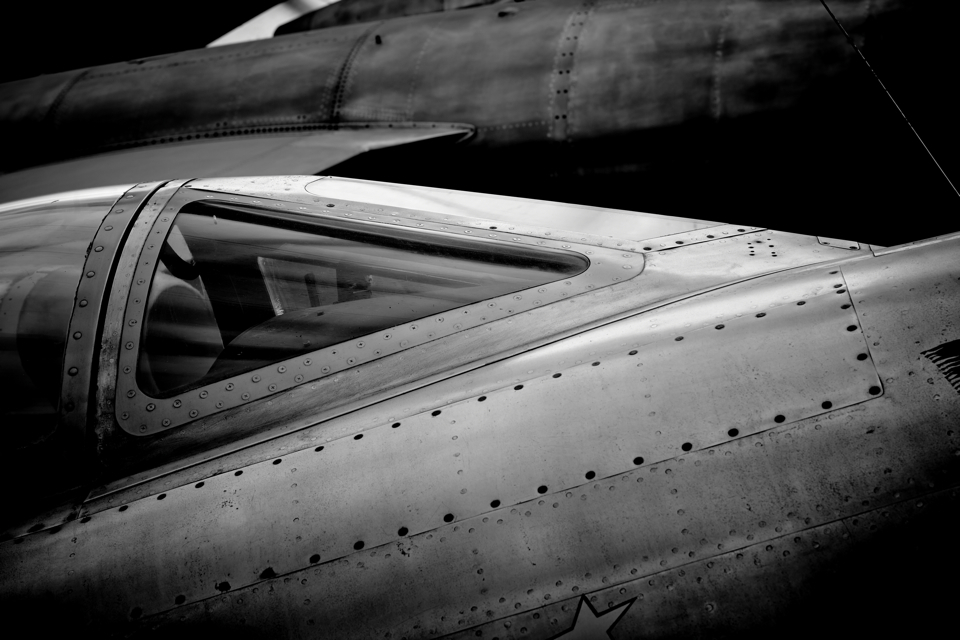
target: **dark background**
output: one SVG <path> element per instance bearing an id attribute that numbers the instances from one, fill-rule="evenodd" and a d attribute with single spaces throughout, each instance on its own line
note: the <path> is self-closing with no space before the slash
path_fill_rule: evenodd
<path id="1" fill-rule="evenodd" d="M 888 245 L 960 230 L 959 198 L 869 71 L 864 65 L 861 79 L 837 90 L 835 104 L 823 105 L 836 125 L 829 131 L 795 122 L 759 139 L 745 140 L 735 128 L 719 133 L 716 144 L 749 149 L 754 161 L 735 171 L 721 156 L 696 172 L 680 165 L 638 178 L 562 175 L 529 181 L 518 165 L 516 179 L 504 181 L 514 170 L 500 171 L 496 181 L 458 183 L 457 176 L 441 175 L 449 163 L 375 161 L 362 158 L 329 172 L 342 175 L 463 188 L 763 226 Z M 8 35 L 0 41 L 0 81 L 201 47 L 277 3 L 273 0 L 238 0 L 230 3 L 169 0 L 161 3 L 31 3 L 3 9 Z M 907 20 L 900 14 L 895 25 L 882 25 L 869 51 L 871 64 L 951 181 L 960 186 L 960 163 L 955 32 L 960 16 L 960 3 L 929 0 L 910 1 Z M 418 166 L 423 175 L 397 173 L 397 166 Z M 503 161 L 493 156 L 478 163 L 478 171 Z"/>

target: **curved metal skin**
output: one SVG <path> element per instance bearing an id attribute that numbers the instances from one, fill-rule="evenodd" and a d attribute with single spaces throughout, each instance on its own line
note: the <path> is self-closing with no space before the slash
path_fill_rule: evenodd
<path id="1" fill-rule="evenodd" d="M 478 130 L 468 146 L 478 149 L 541 146 L 554 158 L 566 157 L 569 143 L 577 143 L 574 164 L 613 166 L 628 156 L 630 162 L 674 161 L 708 151 L 710 123 L 748 121 L 750 116 L 800 110 L 816 102 L 860 64 L 820 3 L 803 1 L 707 0 L 678 3 L 608 0 L 561 0 L 509 6 L 486 6 L 326 29 L 274 39 L 181 53 L 34 78 L 0 86 L 0 130 L 11 152 L 5 155 L 5 170 L 101 152 L 288 133 L 302 135 L 351 123 L 468 123 Z M 899 0 L 866 3 L 850 1 L 834 1 L 833 11 L 859 40 L 868 19 L 896 11 Z M 589 143 L 614 141 L 594 158 Z M 691 123 L 698 133 L 678 135 L 676 125 Z M 772 121 L 755 122 L 766 131 Z"/>
<path id="2" fill-rule="evenodd" d="M 89 490 L 79 513 L 62 521 L 26 520 L 0 548 L 0 592 L 7 620 L 29 620 L 52 608 L 66 631 L 80 628 L 125 637 L 234 633 L 244 637 L 345 638 L 485 637 L 490 638 L 738 636 L 775 630 L 806 638 L 852 604 L 860 606 L 909 572 L 891 558 L 955 530 L 960 469 L 956 426 L 960 411 L 954 356 L 960 343 L 960 233 L 884 250 L 764 229 L 719 225 L 643 240 L 591 236 L 502 220 L 497 221 L 318 196 L 316 176 L 171 182 L 146 200 L 117 259 L 103 326 L 95 396 L 97 447 L 107 474 Z M 432 234 L 499 233 L 542 246 L 555 242 L 632 275 L 593 282 L 607 265 L 590 264 L 581 285 L 549 284 L 569 293 L 503 314 L 498 303 L 480 321 L 344 366 L 329 352 L 308 354 L 329 371 L 285 383 L 287 371 L 274 370 L 275 390 L 145 435 L 127 431 L 118 413 L 147 422 L 156 410 L 125 401 L 124 331 L 138 315 L 140 268 L 182 203 L 198 199 L 262 205 L 369 226 L 408 225 Z M 878 619 L 877 629 L 916 628 L 915 615 Z M 203 402 L 229 401 L 235 392 L 220 384 L 204 390 Z M 864 628 L 857 617 L 830 627 L 846 631 Z M 911 571 L 930 565 L 907 557 Z M 370 185 L 381 199 L 389 185 Z"/>
<path id="3" fill-rule="evenodd" d="M 276 28 L 275 35 L 283 35 L 338 26 L 437 12 L 457 10 L 495 3 L 502 0 L 341 0 L 309 12 Z"/>

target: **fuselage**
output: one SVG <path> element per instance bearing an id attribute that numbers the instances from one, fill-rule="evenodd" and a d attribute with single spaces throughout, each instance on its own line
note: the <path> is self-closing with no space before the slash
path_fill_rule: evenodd
<path id="1" fill-rule="evenodd" d="M 774 628 L 804 635 L 842 608 L 837 600 L 845 588 L 866 588 L 876 577 L 868 563 L 931 539 L 955 520 L 958 317 L 957 235 L 889 249 L 765 229 L 615 212 L 497 198 L 477 217 L 482 197 L 445 191 L 446 202 L 415 208 L 385 205 L 391 185 L 369 185 L 375 201 L 342 199 L 344 184 L 334 179 L 284 178 L 170 181 L 116 191 L 116 203 L 102 206 L 82 267 L 74 269 L 79 288 L 64 336 L 63 372 L 54 423 L 92 466 L 79 465 L 79 488 L 43 513 L 22 504 L 0 549 L 0 591 L 9 616 L 31 617 L 53 603 L 66 624 L 127 635 L 228 629 L 263 637 L 552 637 L 572 629 L 568 637 L 656 637 L 755 633 Z M 381 322 L 366 334 L 310 345 L 347 312 Z M 244 277 L 261 278 L 267 319 L 229 305 Z M 157 335 L 178 327 L 189 352 L 151 350 Z M 589 234 L 589 220 L 633 220 L 621 236 Z M 525 223 L 523 208 L 553 213 L 554 225 Z M 386 236 L 416 247 L 421 259 L 400 266 L 405 250 Z M 309 245 L 298 235 L 322 229 L 326 239 Z M 425 298 L 459 301 L 441 309 L 422 305 Z M 244 346 L 254 330 L 267 356 Z M 312 277 L 280 275 L 307 263 Z M 8 292 L 28 282 L 12 277 Z M 424 204 L 439 194 L 421 190 Z M 336 281 L 337 297 L 322 287 Z"/>

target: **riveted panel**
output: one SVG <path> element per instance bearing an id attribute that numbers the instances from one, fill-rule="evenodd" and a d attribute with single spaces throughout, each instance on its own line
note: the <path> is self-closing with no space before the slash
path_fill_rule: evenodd
<path id="1" fill-rule="evenodd" d="M 312 555 L 328 561 L 483 513 L 642 467 L 645 472 L 686 451 L 694 451 L 867 400 L 877 380 L 871 361 L 856 359 L 865 347 L 845 294 L 836 295 L 836 274 L 823 267 L 766 284 L 753 281 L 718 291 L 695 311 L 692 302 L 658 310 L 652 322 L 645 313 L 519 357 L 517 366 L 552 371 L 520 382 L 497 381 L 488 393 L 448 405 L 430 407 L 419 413 L 317 446 L 183 486 L 97 514 L 88 526 L 99 538 L 117 530 L 150 546 L 178 539 L 180 561 L 169 564 L 136 589 L 145 602 L 166 603 L 180 595 L 193 600 L 215 593 L 217 583 L 228 582 L 232 588 L 257 581 L 266 570 L 279 575 L 299 570 Z M 234 536 L 240 533 L 253 542 L 238 553 Z M 713 354 L 696 369 L 685 365 L 705 352 Z M 729 312 L 718 326 L 714 311 L 723 305 Z M 206 532 L 216 529 L 226 534 L 210 538 Z M 109 562 L 125 563 L 123 553 Z"/>
<path id="2" fill-rule="evenodd" d="M 855 519 L 890 507 L 914 510 L 914 498 L 936 491 L 918 480 L 940 468 L 940 481 L 955 485 L 960 476 L 956 462 L 944 466 L 923 457 L 942 448 L 936 436 L 903 429 L 877 402 L 729 442 L 613 476 L 550 492 L 521 504 L 501 507 L 418 534 L 394 532 L 392 540 L 374 546 L 369 538 L 340 560 L 315 552 L 339 521 L 327 511 L 324 528 L 306 527 L 300 538 L 283 538 L 304 551 L 299 570 L 286 572 L 271 548 L 262 550 L 271 564 L 254 566 L 218 579 L 215 572 L 197 571 L 210 583 L 201 603 L 175 608 L 153 621 L 243 619 L 249 626 L 266 628 L 280 603 L 290 613 L 295 635 L 309 636 L 322 631 L 353 637 L 414 637 L 430 633 L 443 634 L 494 622 L 515 624 L 518 611 L 529 620 L 566 604 L 568 616 L 581 595 L 598 596 L 597 609 L 617 604 L 612 590 L 626 599 L 663 591 L 676 596 L 677 577 L 707 569 L 715 582 L 704 587 L 715 602 L 742 578 L 726 582 L 725 562 L 738 562 L 751 567 L 770 564 L 788 570 L 783 550 L 797 556 L 798 544 L 818 549 L 859 524 Z M 152 589 L 136 589 L 124 602 L 149 614 Z M 228 503 L 244 490 L 238 481 L 225 495 L 220 482 L 191 490 L 198 494 L 211 487 Z M 735 616 L 765 607 L 734 599 L 728 603 Z M 794 570 L 799 582 L 815 572 L 817 563 L 801 562 Z M 129 508 L 155 511 L 175 495 L 146 502 Z M 189 583 L 164 594 L 173 603 L 180 594 L 190 603 Z M 224 527 L 234 535 L 249 535 L 250 520 L 235 516 L 244 528 Z M 258 574 L 248 587 L 238 589 L 237 576 Z M 220 596 L 209 588 L 214 581 L 229 593 Z M 363 472 L 387 473 L 366 461 Z M 318 504 L 308 503 L 302 513 L 324 510 Z M 872 425 L 880 431 L 867 435 L 861 425 Z M 420 463 L 405 457 L 392 466 Z M 299 485 L 282 491 L 292 499 Z M 275 466 L 278 470 L 292 462 L 293 455 Z M 653 616 L 657 626 L 670 621 Z M 115 512 L 98 517 L 116 519 Z"/>
<path id="3" fill-rule="evenodd" d="M 131 223 L 144 203 L 162 183 L 156 182 L 138 185 L 131 189 L 117 201 L 106 216 L 93 240 L 83 268 L 83 274 L 76 293 L 64 356 L 60 410 L 60 423 L 76 433 L 85 434 L 88 423 L 88 399 L 90 395 L 95 353 L 99 344 L 99 330 L 105 298 L 112 279 L 113 267 Z"/>
<path id="4" fill-rule="evenodd" d="M 569 15 L 557 42 L 553 67 L 550 77 L 549 96 L 549 113 L 552 119 L 549 123 L 551 128 L 547 135 L 551 139 L 559 141 L 568 140 L 574 126 L 570 107 L 572 95 L 575 90 L 576 74 L 576 56 L 584 26 L 589 21 L 595 5 L 595 0 L 586 0 Z"/>
<path id="5" fill-rule="evenodd" d="M 368 210 L 362 203 L 334 202 L 306 205 L 249 196 L 212 195 L 200 190 L 183 189 L 170 200 L 163 216 L 153 218 L 153 225 L 134 274 L 130 292 L 133 300 L 146 300 L 163 241 L 178 211 L 189 202 L 198 201 L 292 212 L 322 220 L 339 220 L 355 229 L 380 230 L 391 227 L 415 229 L 438 242 L 452 234 L 464 235 L 493 245 L 505 243 L 581 253 L 590 260 L 588 269 L 579 275 L 458 308 L 346 342 L 252 370 L 170 398 L 158 399 L 147 396 L 136 383 L 136 361 L 146 305 L 134 303 L 127 307 L 123 325 L 117 387 L 117 414 L 119 426 L 132 435 L 149 435 L 307 383 L 449 335 L 617 283 L 633 279 L 643 271 L 643 255 L 629 241 L 626 247 L 584 246 L 566 238 L 554 239 L 555 231 L 544 231 L 543 237 L 462 226 L 458 217 L 401 210 Z"/>
<path id="6" fill-rule="evenodd" d="M 148 239 L 154 222 L 161 212 L 168 199 L 184 184 L 185 180 L 178 180 L 169 183 L 152 194 L 129 230 L 115 268 L 101 334 L 99 364 L 97 371 L 97 422 L 96 429 L 100 447 L 105 436 L 115 428 L 115 392 L 117 382 L 119 353 L 125 348 L 120 342 L 122 336 L 125 314 L 129 307 L 137 308 L 142 306 L 146 300 L 145 295 L 130 296 L 141 248 Z M 104 226 L 104 231 L 111 232 Z"/>
<path id="7" fill-rule="evenodd" d="M 960 494 L 955 488 L 927 495 L 921 500 L 905 500 L 824 524 L 795 531 L 785 530 L 767 539 L 746 544 L 736 550 L 698 558 L 686 564 L 640 577 L 631 568 L 629 579 L 583 595 L 545 600 L 542 605 L 513 616 L 483 623 L 445 637 L 509 637 L 512 633 L 542 640 L 575 630 L 571 637 L 600 637 L 608 630 L 612 637 L 669 637 L 677 632 L 678 623 L 690 632 L 706 637 L 755 631 L 756 627 L 789 628 L 793 632 L 814 631 L 829 623 L 836 629 L 836 614 L 849 611 L 853 602 L 840 591 L 857 577 L 849 575 L 851 556 L 867 566 L 865 547 L 886 537 L 904 538 L 904 530 L 929 512 L 943 513 L 956 508 Z M 627 609 L 621 620 L 604 616 L 605 610 L 623 606 Z M 577 612 L 584 600 L 600 613 L 596 619 L 585 606 Z M 863 621 L 856 617 L 847 626 L 863 626 Z M 873 565 L 888 565 L 874 557 Z M 796 622 L 810 628 L 798 629 Z"/>
<path id="8" fill-rule="evenodd" d="M 601 425 L 585 422 L 576 440 L 556 428 L 556 416 L 580 403 L 596 376 L 615 388 L 619 364 L 635 365 L 642 352 L 702 339 L 701 348 L 683 356 L 703 369 L 752 360 L 758 372 L 796 368 L 798 407 L 816 385 L 806 381 L 804 353 L 819 348 L 793 329 L 788 317 L 814 311 L 804 324 L 820 325 L 823 363 L 844 372 L 845 339 L 830 335 L 830 305 L 848 298 L 838 269 L 816 267 L 740 283 L 658 308 L 652 340 L 620 345 L 622 321 L 579 335 L 566 353 L 559 342 L 549 357 L 604 356 L 596 366 L 587 358 L 551 375 L 498 385 L 486 397 L 440 406 L 308 449 L 134 500 L 55 530 L 4 543 L 3 593 L 62 592 L 61 611 L 105 625 L 143 616 L 146 624 L 232 620 L 267 630 L 279 607 L 288 612 L 292 635 L 417 636 L 431 630 L 448 634 L 490 623 L 535 619 L 554 603 L 570 608 L 586 593 L 602 611 L 607 590 L 636 589 L 650 597 L 649 587 L 680 593 L 665 578 L 736 551 L 765 565 L 787 550 L 778 540 L 807 536 L 810 529 L 843 521 L 844 533 L 884 528 L 884 509 L 916 498 L 916 510 L 937 502 L 926 497 L 960 481 L 955 423 L 958 399 L 953 390 L 938 403 L 925 401 L 926 382 L 915 375 L 893 378 L 876 400 L 815 408 L 799 423 L 782 422 L 748 436 L 728 434 L 722 443 L 649 456 L 636 468 L 631 461 L 612 474 L 603 468 L 564 487 L 565 467 L 595 459 L 623 460 L 625 437 L 647 437 L 637 406 L 642 393 L 611 393 Z M 707 424 L 725 392 L 743 398 L 737 414 L 764 416 L 770 402 L 761 388 L 783 388 L 776 375 L 717 377 L 713 394 L 700 401 Z M 736 356 L 737 339 L 725 337 L 737 322 L 766 323 L 784 344 Z M 499 459 L 547 432 L 567 439 L 572 454 L 557 446 L 522 464 L 502 464 Z M 510 432 L 503 418 L 467 410 L 528 393 L 528 407 L 516 413 Z M 893 342 L 897 328 L 878 305 L 865 316 L 873 331 Z M 729 599 L 733 616 L 768 612 L 784 603 L 773 598 L 765 604 Z M 719 570 L 706 588 L 714 605 L 739 582 L 726 582 Z M 481 476 L 500 473 L 498 505 L 488 502 Z M 570 377 L 577 382 L 553 397 L 541 391 Z M 675 403 L 683 401 L 688 381 L 673 375 Z M 802 581 L 814 565 L 802 562 L 790 580 Z M 716 317 L 722 295 L 727 295 L 731 316 Z M 841 382 L 855 391 L 860 383 L 852 372 Z M 673 323 L 681 323 L 685 339 L 676 342 Z M 757 574 L 743 574 L 744 586 L 757 584 Z M 666 395 L 651 410 L 672 407 Z M 615 345 L 630 349 L 618 357 L 610 351 Z M 56 571 L 39 570 L 52 561 L 59 563 Z M 577 368 L 596 373 L 574 377 Z M 760 391 L 743 389 L 751 380 Z"/>
<path id="9" fill-rule="evenodd" d="M 225 444 L 218 452 L 203 451 L 95 490 L 100 497 L 121 487 L 149 480 L 135 492 L 151 494 L 150 485 L 170 489 L 172 480 L 161 477 L 172 470 L 190 466 L 190 476 L 198 480 L 223 468 L 234 468 L 370 428 L 434 407 L 450 404 L 502 386 L 497 380 L 522 381 L 555 371 L 556 362 L 564 358 L 546 358 L 540 367 L 537 359 L 550 352 L 536 348 L 621 319 L 642 314 L 693 296 L 686 309 L 709 303 L 716 311 L 700 320 L 708 327 L 727 316 L 721 298 L 728 292 L 776 287 L 803 272 L 820 267 L 791 268 L 825 259 L 814 238 L 770 231 L 737 234 L 648 253 L 643 277 L 594 290 L 556 305 L 548 305 L 457 333 L 441 341 L 401 352 L 233 410 L 198 421 L 197 430 L 217 429 L 232 435 L 245 428 L 245 439 Z M 779 254 L 776 258 L 746 258 L 749 242 L 774 243 Z M 629 335 L 623 335 L 603 348 L 609 354 L 629 351 Z M 97 512 L 122 498 L 118 495 L 88 505 Z M 765 303 L 776 306 L 796 303 L 771 295 Z M 190 432 L 169 432 L 179 443 L 188 444 Z M 820 284 L 815 281 L 797 296 L 812 295 Z M 751 285 L 741 281 L 734 290 L 728 283 L 750 278 Z M 756 278 L 775 267 L 786 270 Z M 745 256 L 741 261 L 731 260 L 731 254 Z M 428 384 L 422 392 L 411 392 Z"/>

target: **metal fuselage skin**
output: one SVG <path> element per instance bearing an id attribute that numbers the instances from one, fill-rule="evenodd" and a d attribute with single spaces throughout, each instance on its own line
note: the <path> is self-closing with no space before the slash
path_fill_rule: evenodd
<path id="1" fill-rule="evenodd" d="M 870 153 L 877 130 L 853 131 L 873 111 L 860 94 L 883 97 L 873 84 L 862 90 L 869 73 L 821 4 L 814 0 L 641 2 L 559 0 L 469 8 L 317 30 L 261 41 L 186 52 L 38 77 L 0 86 L 0 132 L 8 149 L 3 171 L 97 153 L 279 135 L 301 135 L 359 123 L 462 123 L 475 127 L 475 137 L 453 149 L 398 150 L 399 156 L 372 154 L 336 174 L 365 178 L 558 200 L 584 199 L 567 185 L 597 179 L 591 204 L 683 214 L 715 208 L 718 192 L 761 219 L 771 200 L 813 216 L 797 183 L 836 184 L 844 194 L 858 181 L 858 162 L 838 162 L 833 151 L 839 138 L 860 154 Z M 866 3 L 836 0 L 831 8 L 857 43 L 865 48 L 897 38 L 888 30 L 901 23 L 899 0 Z M 730 182 L 753 181 L 749 189 L 730 194 Z M 873 167 L 865 185 L 882 178 L 882 171 Z M 138 176 L 137 180 L 162 180 L 167 174 Z M 850 203 L 861 204 L 865 195 L 857 194 Z M 638 175 L 644 194 L 638 201 Z"/>
<path id="2" fill-rule="evenodd" d="M 325 29 L 267 40 L 179 53 L 32 78 L 0 86 L 0 130 L 13 153 L 5 154 L 6 169 L 115 149 L 282 131 L 302 131 L 353 122 L 459 122 L 477 127 L 473 147 L 501 147 L 544 142 L 555 155 L 567 144 L 669 129 L 678 125 L 730 121 L 756 114 L 780 112 L 834 96 L 823 92 L 850 73 L 855 56 L 820 3 L 755 1 L 661 3 L 557 1 L 528 3 L 504 18 L 500 7 L 482 7 Z M 835 11 L 856 34 L 868 19 L 896 9 L 896 1 L 875 3 L 837 2 Z M 698 147 L 693 133 L 649 149 L 643 158 L 678 157 Z M 645 146 L 652 147 L 657 137 L 651 134 Z"/>
<path id="3" fill-rule="evenodd" d="M 268 180 L 172 182 L 145 199 L 117 256 L 98 352 L 86 366 L 97 381 L 90 403 L 101 459 L 113 475 L 38 528 L 31 520 L 0 546 L 0 592 L 11 619 L 30 618 L 52 606 L 69 629 L 92 628 L 121 635 L 225 632 L 256 637 L 482 637 L 489 638 L 666 637 L 743 635 L 772 629 L 804 636 L 864 592 L 884 591 L 864 558 L 884 564 L 886 579 L 905 539 L 934 540 L 955 521 L 958 457 L 956 374 L 945 356 L 960 338 L 959 236 L 944 237 L 892 249 L 829 244 L 804 236 L 727 224 L 639 241 L 317 197 L 313 177 Z M 592 261 L 582 276 L 417 322 L 435 336 L 378 357 L 342 344 L 349 365 L 319 352 L 306 379 L 264 378 L 282 388 L 156 433 L 138 434 L 115 415 L 139 405 L 124 399 L 123 344 L 147 240 L 178 202 L 203 198 L 297 209 L 320 215 L 484 234 L 493 242 L 517 241 L 569 247 Z M 207 400 L 230 399 L 221 390 Z"/>

